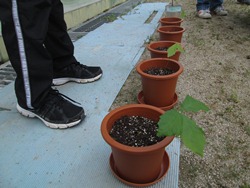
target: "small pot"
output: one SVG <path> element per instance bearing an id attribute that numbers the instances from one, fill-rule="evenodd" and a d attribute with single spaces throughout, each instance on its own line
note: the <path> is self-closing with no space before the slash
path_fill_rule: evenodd
<path id="1" fill-rule="evenodd" d="M 177 50 L 176 54 L 170 57 L 167 57 L 168 54 L 166 50 L 165 51 L 156 49 L 159 47 L 162 48 L 168 48 L 174 44 L 178 42 L 170 41 L 157 41 L 155 42 L 151 42 L 147 47 L 147 48 L 150 52 L 151 56 L 151 58 L 169 58 L 174 60 L 179 61 L 180 52 L 178 51 Z"/>
<path id="2" fill-rule="evenodd" d="M 145 103 L 151 105 L 159 107 L 167 106 L 172 105 L 174 101 L 175 93 L 177 82 L 179 76 L 183 71 L 183 66 L 178 62 L 174 60 L 165 58 L 151 58 L 153 59 L 146 60 L 139 63 L 136 67 L 137 72 L 140 74 L 142 83 L 142 89 Z M 176 72 L 171 74 L 159 76 L 160 75 L 151 75 L 143 72 L 152 68 L 158 68 L 167 68 Z"/>
<path id="3" fill-rule="evenodd" d="M 140 104 L 130 104 L 115 109 L 105 116 L 102 122 L 101 127 L 101 132 L 104 139 L 111 147 L 112 151 L 112 159 L 114 164 L 111 164 L 115 170 L 116 176 L 126 184 L 139 186 L 142 185 L 150 185 L 160 180 L 159 176 L 162 170 L 162 162 L 164 157 L 165 151 L 165 147 L 171 143 L 174 138 L 173 136 L 167 137 L 160 142 L 156 144 L 144 147 L 133 147 L 124 145 L 114 140 L 109 134 L 115 121 L 119 119 L 123 116 L 142 116 L 150 119 L 154 121 L 158 122 L 160 117 L 164 112 L 164 111 L 156 107 L 150 105 Z"/>
<path id="4" fill-rule="evenodd" d="M 159 21 L 161 24 L 161 26 L 168 26 L 172 25 L 177 26 L 181 26 L 181 24 L 183 21 L 184 20 L 178 17 L 164 17 L 159 20 Z"/>
<path id="5" fill-rule="evenodd" d="M 178 26 L 161 26 L 156 30 L 160 33 L 159 34 L 160 41 L 173 41 L 181 43 L 182 38 L 183 34 L 185 31 L 186 30 L 182 27 Z"/>

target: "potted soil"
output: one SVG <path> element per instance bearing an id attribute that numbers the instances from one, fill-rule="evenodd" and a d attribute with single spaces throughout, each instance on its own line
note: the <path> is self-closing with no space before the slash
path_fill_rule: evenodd
<path id="1" fill-rule="evenodd" d="M 186 30 L 182 27 L 180 26 L 160 26 L 157 30 L 159 34 L 159 37 L 160 41 L 173 41 L 181 43 L 182 38 L 183 34 L 185 31 Z"/>
<path id="2" fill-rule="evenodd" d="M 172 41 L 154 41 L 156 42 L 151 42 L 147 47 L 147 48 L 150 52 L 151 58 L 165 58 L 167 57 L 174 60 L 179 61 L 180 53 L 183 52 L 184 52 L 184 50 L 181 45 L 182 44 Z"/>
<path id="3" fill-rule="evenodd" d="M 172 25 L 177 26 L 181 26 L 181 24 L 183 21 L 183 19 L 178 17 L 164 17 L 159 20 L 159 21 L 161 24 L 161 26 L 170 26 Z"/>
<path id="4" fill-rule="evenodd" d="M 165 110 L 171 109 L 177 102 L 176 88 L 177 82 L 179 76 L 183 71 L 183 66 L 178 62 L 174 60 L 165 58 L 154 58 L 147 60 L 143 61 L 136 65 L 136 69 L 138 73 L 141 77 L 142 87 L 142 91 L 138 95 L 138 99 L 139 103 L 143 103 L 155 106 Z"/>
<path id="5" fill-rule="evenodd" d="M 140 187 L 150 186 L 161 180 L 165 176 L 168 171 L 170 164 L 169 158 L 166 152 L 165 147 L 169 145 L 175 136 L 181 138 L 185 146 L 198 155 L 203 156 L 203 154 L 205 143 L 205 136 L 203 130 L 196 125 L 195 121 L 184 115 L 180 112 L 187 111 L 197 112 L 200 110 L 208 111 L 208 108 L 202 103 L 188 96 L 180 106 L 180 109 L 175 109 L 164 112 L 164 111 L 154 106 L 141 104 L 132 104 L 123 106 L 113 110 L 106 115 L 103 120 L 101 126 L 101 132 L 104 139 L 111 147 L 112 152 L 109 159 L 110 167 L 115 177 L 124 183 L 131 186 Z"/>

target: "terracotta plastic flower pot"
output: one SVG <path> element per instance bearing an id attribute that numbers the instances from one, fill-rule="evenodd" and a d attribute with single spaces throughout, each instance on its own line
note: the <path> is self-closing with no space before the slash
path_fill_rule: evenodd
<path id="1" fill-rule="evenodd" d="M 181 24 L 183 21 L 184 20 L 178 17 L 164 17 L 159 20 L 159 21 L 161 24 L 161 26 L 168 26 L 172 25 L 177 26 L 181 26 Z"/>
<path id="2" fill-rule="evenodd" d="M 147 48 L 150 52 L 151 58 L 168 58 L 167 55 L 168 55 L 167 51 L 165 50 L 160 50 L 157 48 L 168 48 L 174 44 L 178 42 L 170 41 L 157 41 L 155 42 L 151 42 L 147 47 Z M 176 51 L 176 54 L 170 57 L 169 58 L 177 61 L 179 61 L 180 54 L 179 50 L 177 53 Z"/>
<path id="3" fill-rule="evenodd" d="M 167 137 L 158 143 L 150 146 L 142 147 L 133 147 L 124 145 L 114 140 L 109 134 L 115 121 L 119 119 L 123 116 L 142 116 L 158 122 L 160 117 L 164 112 L 164 111 L 156 107 L 148 105 L 142 104 L 129 104 L 115 109 L 105 116 L 102 122 L 101 127 L 101 132 L 104 139 L 107 143 L 111 146 L 112 152 L 110 159 L 110 166 L 112 171 L 116 177 L 124 183 L 134 186 L 147 186 L 155 183 L 161 180 L 168 170 L 169 166 L 169 160 L 166 154 L 165 147 L 171 143 L 174 138 L 173 136 Z"/>
<path id="4" fill-rule="evenodd" d="M 179 76 L 183 71 L 183 66 L 178 62 L 177 61 L 165 58 L 151 58 L 153 59 L 146 60 L 139 63 L 136 67 L 137 72 L 140 74 L 142 83 L 142 89 L 145 103 L 148 104 L 155 106 L 160 107 L 168 106 L 174 103 L 175 92 L 178 78 Z M 167 68 L 176 72 L 173 73 L 168 75 L 152 75 L 144 72 L 148 70 L 153 68 Z"/>
<path id="5" fill-rule="evenodd" d="M 157 29 L 157 30 L 159 33 L 160 42 L 161 41 L 173 41 L 181 43 L 182 37 L 185 30 L 183 27 L 177 26 L 162 26 Z"/>

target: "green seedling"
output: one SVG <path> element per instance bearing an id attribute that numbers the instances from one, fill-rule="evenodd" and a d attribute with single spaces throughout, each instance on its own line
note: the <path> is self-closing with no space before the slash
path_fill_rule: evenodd
<path id="1" fill-rule="evenodd" d="M 184 10 L 182 10 L 181 13 L 180 17 L 183 19 L 186 17 L 186 14 Z"/>
<path id="2" fill-rule="evenodd" d="M 184 50 L 180 43 L 176 43 L 174 44 L 167 49 L 167 57 L 171 57 L 176 54 L 177 51 L 182 52 L 180 53 L 184 52 Z"/>
<path id="3" fill-rule="evenodd" d="M 160 119 L 158 123 L 159 128 L 158 131 L 157 136 L 172 136 L 179 137 L 184 145 L 188 148 L 193 152 L 203 157 L 204 153 L 204 149 L 206 141 L 205 140 L 205 134 L 203 130 L 196 123 L 196 122 L 184 114 L 184 112 L 192 112 L 196 113 L 202 110 L 207 112 L 209 109 L 206 105 L 198 100 L 195 99 L 188 95 L 180 105 L 181 106 L 177 109 L 173 109 L 166 111 L 162 116 L 161 114 Z"/>

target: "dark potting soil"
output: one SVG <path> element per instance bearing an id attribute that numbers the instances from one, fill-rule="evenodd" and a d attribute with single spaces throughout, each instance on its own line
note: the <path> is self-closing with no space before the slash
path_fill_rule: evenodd
<path id="1" fill-rule="evenodd" d="M 173 74 L 171 73 L 177 72 L 172 70 L 171 70 L 167 68 L 150 68 L 152 69 L 144 70 L 145 73 L 152 75 L 160 75 L 158 76 Z"/>
<path id="2" fill-rule="evenodd" d="M 167 51 L 168 49 L 168 47 L 157 47 L 156 50 L 163 51 Z"/>
<path id="3" fill-rule="evenodd" d="M 157 134 L 158 127 L 157 122 L 155 122 L 147 118 L 140 116 L 123 116 L 115 122 L 110 132 L 110 136 L 115 140 L 120 143 L 130 146 L 137 147 L 149 146 L 157 143 L 164 139 L 166 137 L 159 137 L 155 134 Z"/>

